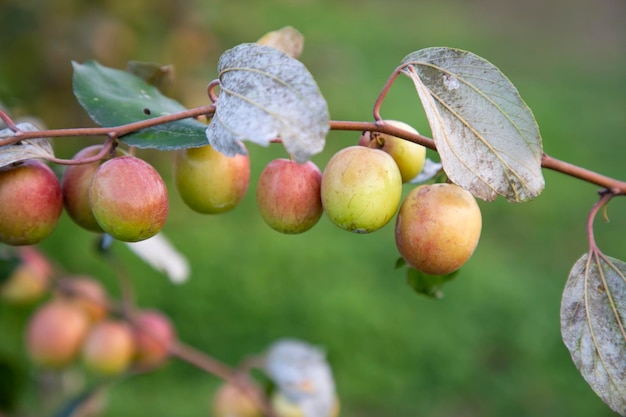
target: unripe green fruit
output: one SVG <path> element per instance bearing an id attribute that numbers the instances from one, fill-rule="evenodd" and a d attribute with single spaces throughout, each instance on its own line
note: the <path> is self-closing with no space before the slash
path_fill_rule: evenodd
<path id="1" fill-rule="evenodd" d="M 248 155 L 238 154 L 232 157 L 228 157 L 210 146 L 184 149 L 174 151 L 173 169 L 176 186 L 179 193 L 184 202 L 194 211 L 205 214 L 214 214 L 226 212 L 234 208 L 244 197 L 248 189 L 250 177 L 250 163 Z"/>
<path id="2" fill-rule="evenodd" d="M 426 148 L 416 143 L 383 133 L 377 132 L 365 132 L 362 136 L 366 138 L 361 143 L 367 142 L 369 147 L 380 149 L 390 154 L 396 162 L 401 173 L 403 182 L 407 182 L 415 178 L 421 171 L 424 165 L 426 157 Z M 404 122 L 393 120 L 385 120 L 385 123 L 404 130 L 417 134 L 417 130 Z"/>
<path id="3" fill-rule="evenodd" d="M 418 270 L 431 275 L 446 275 L 459 269 L 472 255 L 480 238 L 482 222 L 480 209 L 473 195 L 456 184 L 443 184 L 423 185 L 415 188 L 407 195 L 399 211 L 396 222 L 395 235 L 397 248 L 407 263 Z"/>
<path id="4" fill-rule="evenodd" d="M 323 173 L 321 188 L 321 196 L 324 210 L 333 223 L 346 230 L 359 233 L 366 233 L 374 231 L 382 227 L 391 220 L 398 208 L 401 199 L 402 187 L 401 175 L 397 165 L 391 156 L 383 151 L 361 146 L 352 146 L 343 149 L 336 153 L 329 161 Z"/>
<path id="5" fill-rule="evenodd" d="M 89 202 L 89 190 L 93 176 L 103 161 L 92 162 L 92 163 L 73 165 L 69 165 L 66 167 L 61 180 L 61 185 L 65 209 L 72 220 L 77 224 L 87 230 L 95 232 L 102 233 L 103 231 L 93 214 Z M 83 159 L 97 155 L 102 149 L 103 145 L 93 145 L 82 149 L 74 155 L 73 160 Z M 120 157 L 122 154 L 121 150 L 115 150 Z"/>
<path id="6" fill-rule="evenodd" d="M 54 301 L 44 304 L 35 311 L 29 320 L 26 331 L 26 347 L 29 355 L 34 362 L 40 366 L 56 368 L 67 365 L 76 358 L 89 327 L 89 319 L 83 311 L 71 304 L 60 301 Z"/>
<path id="7" fill-rule="evenodd" d="M 6 243 L 10 245 L 31 245 L 37 243 L 50 235 L 57 223 L 63 208 L 63 203 L 61 189 L 58 179 L 50 168 L 40 160 L 27 160 L 16 164 L 0 168 L 0 242 Z"/>
<path id="8" fill-rule="evenodd" d="M 292 234 L 301 233 L 310 229 L 317 223 L 323 213 L 323 209 L 320 194 L 322 174 L 318 167 L 311 161 L 301 164 L 291 160 L 281 158 L 271 161 L 264 169 L 259 177 L 257 189 L 257 206 L 264 221 L 273 229 L 283 233 Z"/>
<path id="9" fill-rule="evenodd" d="M 123 156 L 111 159 L 103 163 L 94 173 L 89 192 L 89 202 L 94 216 L 104 231 L 116 239 L 131 242 L 140 241 L 151 237 L 160 231 L 166 221 L 169 207 L 166 185 L 156 170 L 146 162 L 136 157 L 130 156 Z"/>
<path id="10" fill-rule="evenodd" d="M 95 324 L 88 334 L 85 340 L 82 351 L 83 361 L 87 369 L 99 374 L 108 375 L 112 375 L 117 374 L 127 369 L 131 362 L 135 351 L 135 347 L 133 333 L 131 328 L 127 323 L 111 319 L 106 319 Z"/>

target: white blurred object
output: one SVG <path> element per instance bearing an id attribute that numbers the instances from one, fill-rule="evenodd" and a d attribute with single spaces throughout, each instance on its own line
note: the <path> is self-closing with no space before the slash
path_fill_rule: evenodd
<path id="1" fill-rule="evenodd" d="M 438 162 L 435 162 L 428 158 L 426 158 L 424 166 L 419 174 L 409 182 L 415 184 L 422 183 L 427 181 L 435 177 L 439 173 L 442 168 L 442 164 Z"/>
<path id="2" fill-rule="evenodd" d="M 177 251 L 169 241 L 162 233 L 159 233 L 148 239 L 137 242 L 125 242 L 130 250 L 155 269 L 164 272 L 174 284 L 179 284 L 186 282 L 190 273 L 190 269 L 188 261 L 181 253 Z"/>
<path id="3" fill-rule="evenodd" d="M 279 396 L 283 398 L 283 402 L 290 404 L 295 408 L 301 410 L 301 417 L 330 417 L 336 415 L 338 408 L 338 403 L 332 371 L 326 360 L 325 352 L 320 348 L 298 340 L 290 339 L 281 339 L 270 346 L 265 357 L 265 370 L 277 387 Z M 291 417 L 299 414 L 289 412 Z"/>

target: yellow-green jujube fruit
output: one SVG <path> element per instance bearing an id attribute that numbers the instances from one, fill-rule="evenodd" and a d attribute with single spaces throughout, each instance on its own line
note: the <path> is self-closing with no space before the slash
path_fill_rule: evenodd
<path id="1" fill-rule="evenodd" d="M 194 211 L 205 214 L 216 214 L 231 210 L 243 199 L 248 189 L 250 177 L 250 163 L 248 155 L 238 154 L 230 158 L 209 145 L 202 147 L 176 150 L 174 154 L 173 167 L 174 177 L 177 189 L 184 202 Z"/>
<path id="2" fill-rule="evenodd" d="M 420 173 L 424 166 L 426 157 L 426 148 L 418 144 L 401 138 L 384 133 L 376 132 L 365 132 L 364 136 L 369 138 L 368 146 L 382 150 L 390 154 L 396 162 L 401 173 L 403 182 L 407 182 L 413 179 Z M 385 120 L 385 123 L 418 135 L 418 131 L 411 126 L 403 122 L 394 120 Z"/>
<path id="3" fill-rule="evenodd" d="M 402 178 L 397 165 L 392 157 L 386 152 L 376 149 L 360 146 L 353 146 L 342 149 L 329 160 L 322 175 L 321 196 L 324 210 L 333 223 L 346 230 L 358 233 L 368 233 L 379 229 L 388 223 L 396 212 L 400 203 L 402 191 Z"/>
<path id="4" fill-rule="evenodd" d="M 443 183 L 418 186 L 407 195 L 401 206 L 396 220 L 395 237 L 398 251 L 408 264 L 418 270 L 431 275 L 446 275 L 457 270 L 468 261 L 477 246 L 481 233 L 482 221 L 480 209 L 472 194 L 459 186 L 452 184 Z"/>

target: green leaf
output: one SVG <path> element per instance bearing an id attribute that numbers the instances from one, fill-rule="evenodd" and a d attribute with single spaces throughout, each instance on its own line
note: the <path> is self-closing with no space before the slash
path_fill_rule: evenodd
<path id="1" fill-rule="evenodd" d="M 401 71 L 413 80 L 430 125 L 433 137 L 445 171 L 451 181 L 471 192 L 476 197 L 490 201 L 501 195 L 511 201 L 520 202 L 535 198 L 545 188 L 541 167 L 542 145 L 538 127 L 531 111 L 521 98 L 513 84 L 493 65 L 484 59 L 466 51 L 441 47 L 425 49 L 411 53 L 401 61 L 407 66 Z"/>
<path id="2" fill-rule="evenodd" d="M 621 415 L 626 415 L 626 263 L 620 260 L 605 256 L 601 253 L 593 251 L 582 256 L 572 268 L 563 293 L 561 308 L 561 329 L 563 340 L 568 349 L 577 368 L 589 385 L 610 408 Z"/>
<path id="3" fill-rule="evenodd" d="M 105 67 L 94 61 L 90 61 L 83 64 L 74 63 L 73 88 L 74 94 L 81 105 L 95 122 L 104 127 L 112 127 L 164 115 L 180 112 L 186 110 L 184 106 L 160 93 L 158 89 L 128 72 Z M 153 148 L 164 150 L 204 146 L 209 144 L 205 135 L 206 125 L 191 118 L 152 127 L 120 137 L 120 141 L 139 148 Z"/>
<path id="4" fill-rule="evenodd" d="M 439 299 L 443 297 L 443 292 L 441 291 L 441 287 L 456 276 L 459 271 L 456 271 L 446 275 L 437 276 L 433 275 L 429 275 L 410 267 L 407 270 L 407 282 L 418 294 L 422 294 L 434 298 Z"/>
<path id="5" fill-rule="evenodd" d="M 297 162 L 304 162 L 323 150 L 327 133 L 329 129 L 329 115 L 326 102 L 312 76 L 302 63 L 276 48 L 255 44 L 241 44 L 227 51 L 220 57 L 218 65 L 220 88 L 216 112 L 206 132 L 212 146 L 224 154 L 231 156 L 237 153 L 246 153 L 241 141 L 249 141 L 266 147 L 273 139 L 280 138 L 286 149 Z"/>

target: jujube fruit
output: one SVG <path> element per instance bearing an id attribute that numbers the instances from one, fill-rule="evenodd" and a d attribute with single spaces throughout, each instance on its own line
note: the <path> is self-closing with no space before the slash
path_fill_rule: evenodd
<path id="1" fill-rule="evenodd" d="M 396 220 L 395 237 L 398 250 L 407 263 L 416 269 L 430 275 L 446 275 L 459 269 L 472 255 L 480 238 L 482 222 L 480 209 L 473 195 L 457 185 L 444 183 L 418 186 L 407 195 L 401 206 Z"/>
<path id="2" fill-rule="evenodd" d="M 401 174 L 403 182 L 407 182 L 415 178 L 421 171 L 424 165 L 426 156 L 426 148 L 416 143 L 394 136 L 385 133 L 375 132 L 365 132 L 363 135 L 369 147 L 380 149 L 390 154 L 397 164 Z M 403 122 L 394 120 L 385 120 L 385 123 L 416 134 L 419 132 L 411 126 Z"/>
<path id="3" fill-rule="evenodd" d="M 188 207 L 197 212 L 205 214 L 214 214 L 226 212 L 236 207 L 246 194 L 249 185 L 250 175 L 250 161 L 248 155 L 238 154 L 230 158 L 208 145 L 201 147 L 176 150 L 174 153 L 173 168 L 175 183 L 180 196 Z"/>
<path id="4" fill-rule="evenodd" d="M 0 168 L 0 241 L 10 245 L 32 245 L 39 242 L 51 234 L 55 227 L 62 212 L 63 204 L 61 189 L 58 179 L 52 170 L 42 161 L 33 159 L 24 161 Z"/>
<path id="5" fill-rule="evenodd" d="M 85 340 L 82 349 L 82 356 L 85 367 L 93 372 L 105 375 L 110 375 L 117 374 L 127 369 L 131 362 L 135 351 L 134 339 L 131 327 L 125 322 L 113 319 L 106 319 L 99 322 L 92 327 Z"/>
<path id="6" fill-rule="evenodd" d="M 100 233 L 103 232 L 102 228 L 98 223 L 92 212 L 89 202 L 89 190 L 94 173 L 104 161 L 104 160 L 84 164 L 70 165 L 66 167 L 61 179 L 61 185 L 65 209 L 72 220 L 77 224 L 87 230 Z M 75 154 L 72 159 L 77 160 L 83 159 L 97 155 L 102 149 L 104 145 L 92 145 L 82 149 Z M 116 154 L 122 156 L 121 150 L 116 149 Z"/>
<path id="7" fill-rule="evenodd" d="M 83 311 L 75 306 L 61 301 L 54 301 L 43 304 L 35 311 L 29 320 L 26 330 L 26 347 L 29 355 L 34 362 L 40 366 L 56 368 L 66 366 L 75 359 L 79 352 L 83 341 L 89 328 L 89 319 Z"/>
<path id="8" fill-rule="evenodd" d="M 153 236 L 160 231 L 166 221 L 169 208 L 168 196 L 165 183 L 155 168 L 146 162 L 134 156 L 121 156 L 106 161 L 95 171 L 89 190 L 89 202 L 94 216 L 103 230 L 114 238 L 123 241 L 133 242 L 144 240 Z"/>
<path id="9" fill-rule="evenodd" d="M 286 234 L 294 234 L 301 233 L 313 227 L 321 217 L 323 210 L 320 193 L 322 174 L 318 167 L 311 161 L 301 164 L 288 159 L 280 158 L 272 161 L 266 166 L 260 175 L 257 186 L 257 206 L 264 221 L 273 229 Z"/>
<path id="10" fill-rule="evenodd" d="M 324 210 L 333 223 L 346 230 L 359 233 L 365 233 L 374 231 L 382 227 L 391 220 L 398 208 L 401 199 L 402 187 L 402 180 L 400 172 L 396 163 L 390 155 L 381 150 L 360 146 L 351 146 L 341 150 L 331 157 L 323 172 L 321 187 L 321 196 Z"/>

